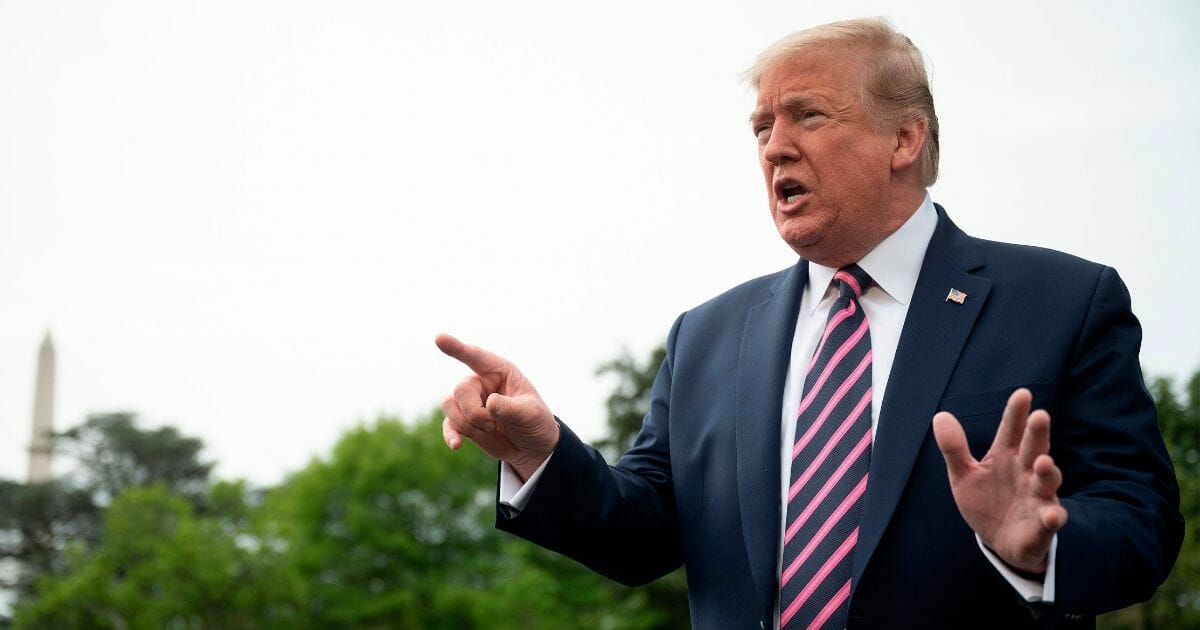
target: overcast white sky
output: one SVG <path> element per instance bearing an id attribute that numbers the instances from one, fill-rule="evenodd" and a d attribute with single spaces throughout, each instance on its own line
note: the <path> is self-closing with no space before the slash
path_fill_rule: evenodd
<path id="1" fill-rule="evenodd" d="M 436 351 L 431 338 L 444 330 L 507 355 L 523 368 L 558 414 L 587 438 L 600 435 L 609 383 L 592 372 L 626 345 L 640 357 L 661 340 L 677 313 L 745 279 L 793 264 L 794 256 L 773 231 L 746 119 L 753 98 L 737 77 L 763 46 L 793 30 L 845 17 L 886 14 L 928 54 L 942 131 L 942 176 L 932 194 L 970 234 L 1059 248 L 1118 268 L 1146 330 L 1142 358 L 1149 373 L 1183 376 L 1200 367 L 1200 291 L 1195 291 L 1200 227 L 1192 188 L 1200 171 L 1200 4 L 1193 2 L 881 2 L 605 2 L 582 8 L 563 2 L 46 1 L 0 1 L 0 476 L 24 478 L 38 343 L 49 328 L 58 346 L 58 428 L 79 423 L 89 411 L 134 410 L 148 427 L 168 423 L 204 439 L 221 475 L 271 484 L 331 446 L 341 430 L 386 411 L 411 417 L 434 407 L 465 371 Z"/>

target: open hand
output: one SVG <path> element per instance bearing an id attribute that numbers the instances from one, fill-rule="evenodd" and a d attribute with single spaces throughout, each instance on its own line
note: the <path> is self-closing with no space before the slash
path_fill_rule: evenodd
<path id="1" fill-rule="evenodd" d="M 450 449 L 459 449 L 465 436 L 494 458 L 508 463 L 522 479 L 527 479 L 553 451 L 559 439 L 559 427 L 554 417 L 533 386 L 512 363 L 482 348 L 466 344 L 447 334 L 441 334 L 434 341 L 441 351 L 465 364 L 473 373 L 458 384 L 450 395 L 444 399 L 442 407 L 446 417 L 443 423 L 443 439 Z"/>
<path id="2" fill-rule="evenodd" d="M 948 412 L 940 412 L 933 417 L 934 436 L 946 462 L 953 496 L 964 519 L 985 544 L 1009 565 L 1028 572 L 1041 573 L 1046 570 L 1048 551 L 1054 535 L 1066 523 L 1068 516 L 1055 494 L 1062 481 L 1062 474 L 1049 454 L 1050 417 L 1044 410 L 1030 411 L 1032 396 L 1026 388 L 1015 390 L 1009 398 L 992 445 L 982 460 L 976 461 L 970 453 L 965 433 L 956 418 Z"/>

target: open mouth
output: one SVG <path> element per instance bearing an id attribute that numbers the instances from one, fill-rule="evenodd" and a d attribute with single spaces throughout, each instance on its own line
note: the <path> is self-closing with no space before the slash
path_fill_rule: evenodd
<path id="1" fill-rule="evenodd" d="M 787 203 L 793 203 L 799 200 L 801 197 L 809 192 L 804 186 L 796 182 L 783 182 L 777 189 L 778 198 L 782 199 Z"/>

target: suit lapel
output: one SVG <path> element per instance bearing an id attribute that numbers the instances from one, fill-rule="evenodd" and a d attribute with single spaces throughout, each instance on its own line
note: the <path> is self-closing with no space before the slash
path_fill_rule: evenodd
<path id="1" fill-rule="evenodd" d="M 765 301 L 752 307 L 748 312 L 741 345 L 735 383 L 737 482 L 742 526 L 749 562 L 765 615 L 770 616 L 774 606 L 780 520 L 780 439 L 781 405 L 800 299 L 807 281 L 807 262 L 802 260 L 772 287 L 772 295 Z"/>
<path id="2" fill-rule="evenodd" d="M 852 583 L 856 586 L 892 515 L 906 484 L 916 456 L 930 429 L 932 419 L 958 358 L 991 288 L 991 280 L 968 273 L 983 266 L 982 259 L 968 237 L 949 220 L 942 208 L 938 207 L 938 225 L 928 247 L 904 324 L 889 378 L 872 451 L 870 470 L 852 572 Z M 960 304 L 946 298 L 952 288 L 965 293 L 967 298 Z"/>

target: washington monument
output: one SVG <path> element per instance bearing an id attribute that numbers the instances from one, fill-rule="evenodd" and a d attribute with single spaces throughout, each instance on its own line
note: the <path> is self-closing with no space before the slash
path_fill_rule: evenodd
<path id="1" fill-rule="evenodd" d="M 28 483 L 43 483 L 52 480 L 52 445 L 51 440 L 53 429 L 55 378 L 55 353 L 50 334 L 48 331 L 39 349 L 37 377 L 33 410 L 32 433 L 29 454 Z"/>

